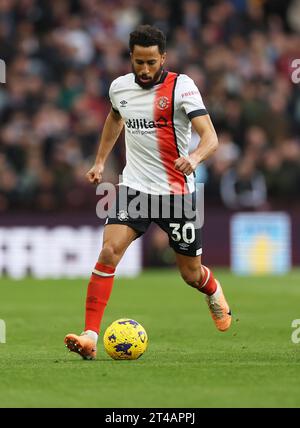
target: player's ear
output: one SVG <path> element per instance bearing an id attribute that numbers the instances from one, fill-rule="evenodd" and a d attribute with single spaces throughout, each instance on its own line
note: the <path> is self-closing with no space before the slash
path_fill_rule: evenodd
<path id="1" fill-rule="evenodd" d="M 163 66 L 165 62 L 166 58 L 166 51 L 163 55 L 162 53 L 161 64 L 161 66 Z"/>

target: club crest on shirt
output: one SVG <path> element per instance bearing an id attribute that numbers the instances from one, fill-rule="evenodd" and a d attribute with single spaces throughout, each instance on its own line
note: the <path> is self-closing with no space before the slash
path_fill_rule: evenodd
<path id="1" fill-rule="evenodd" d="M 158 109 L 163 110 L 164 110 L 168 107 L 170 103 L 168 97 L 164 96 L 160 97 L 157 101 L 157 105 Z"/>
<path id="2" fill-rule="evenodd" d="M 129 215 L 127 211 L 125 210 L 120 210 L 117 215 L 118 219 L 121 221 L 125 221 L 129 219 Z"/>

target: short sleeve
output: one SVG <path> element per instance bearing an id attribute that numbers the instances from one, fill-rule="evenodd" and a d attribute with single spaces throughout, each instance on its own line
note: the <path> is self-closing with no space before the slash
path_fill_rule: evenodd
<path id="1" fill-rule="evenodd" d="M 119 113 L 119 111 L 117 107 L 116 108 L 116 103 L 114 97 L 114 89 L 116 85 L 116 81 L 114 80 L 111 84 L 109 90 L 109 96 L 112 107 L 112 110 L 117 113 Z"/>
<path id="2" fill-rule="evenodd" d="M 208 114 L 204 104 L 199 90 L 192 79 L 185 75 L 180 75 L 178 81 L 178 90 L 179 102 L 181 107 L 184 111 L 190 120 L 191 120 L 195 117 L 204 115 Z"/>

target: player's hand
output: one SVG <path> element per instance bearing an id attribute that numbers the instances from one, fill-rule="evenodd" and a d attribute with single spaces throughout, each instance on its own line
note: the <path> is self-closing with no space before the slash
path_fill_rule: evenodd
<path id="1" fill-rule="evenodd" d="M 104 165 L 102 164 L 96 164 L 87 172 L 86 176 L 89 182 L 93 184 L 98 184 L 101 182 L 102 178 L 103 171 L 104 169 Z"/>
<path id="2" fill-rule="evenodd" d="M 181 172 L 186 175 L 189 175 L 194 172 L 197 167 L 198 163 L 192 156 L 183 157 L 183 156 L 174 161 L 174 163 L 175 169 Z"/>

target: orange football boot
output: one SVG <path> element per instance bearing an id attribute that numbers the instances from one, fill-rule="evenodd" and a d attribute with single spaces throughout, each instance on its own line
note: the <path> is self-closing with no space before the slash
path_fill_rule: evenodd
<path id="1" fill-rule="evenodd" d="M 69 334 L 65 337 L 64 342 L 69 351 L 77 353 L 84 359 L 89 360 L 95 360 L 97 351 L 96 344 L 87 334 L 83 334 L 79 336 L 74 334 Z"/>
<path id="2" fill-rule="evenodd" d="M 216 326 L 219 331 L 225 331 L 229 329 L 232 320 L 231 311 L 223 293 L 222 287 L 217 280 L 217 289 L 214 294 L 210 296 L 206 296 L 206 300 L 208 304 L 211 315 Z"/>

